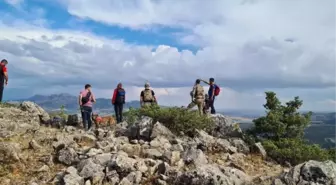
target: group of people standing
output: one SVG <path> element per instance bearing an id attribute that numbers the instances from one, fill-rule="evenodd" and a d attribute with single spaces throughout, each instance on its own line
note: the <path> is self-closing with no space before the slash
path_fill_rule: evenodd
<path id="1" fill-rule="evenodd" d="M 193 87 L 193 89 L 190 93 L 191 97 L 191 102 L 186 109 L 190 109 L 197 105 L 198 109 L 200 115 L 206 114 L 209 108 L 211 109 L 210 114 L 215 114 L 216 113 L 214 105 L 215 97 L 219 94 L 220 90 L 219 86 L 215 84 L 214 78 L 210 78 L 208 83 L 206 80 L 197 79 Z M 86 84 L 84 89 L 80 92 L 78 101 L 80 108 L 84 125 L 86 130 L 91 128 L 92 124 L 92 106 L 96 99 L 91 89 L 91 84 Z M 117 123 L 122 122 L 123 118 L 123 105 L 125 104 L 126 92 L 123 87 L 121 83 L 119 83 L 113 93 L 111 100 L 111 102 L 114 107 L 115 114 Z M 141 91 L 140 96 L 140 101 L 141 107 L 148 106 L 153 104 L 157 104 L 157 99 L 154 92 L 150 87 L 150 83 L 145 83 L 144 87 L 145 89 Z M 8 75 L 6 65 L 7 67 L 8 61 L 4 58 L 0 63 L 0 102 L 2 102 L 2 98 L 3 94 L 4 86 L 8 84 Z M 207 94 L 204 93 L 204 89 L 201 85 L 201 81 L 209 85 L 209 89 Z"/>
<path id="2" fill-rule="evenodd" d="M 206 80 L 197 79 L 190 94 L 192 99 L 190 104 L 188 105 L 187 109 L 190 109 L 197 105 L 200 115 L 205 114 L 209 108 L 211 109 L 210 113 L 215 115 L 216 111 L 214 105 L 215 97 L 219 94 L 220 90 L 219 86 L 215 84 L 214 78 L 210 78 L 208 83 Z M 86 130 L 90 129 L 92 125 L 92 106 L 96 99 L 91 89 L 91 85 L 86 83 L 84 90 L 81 91 L 78 99 L 83 121 L 84 126 Z M 114 90 L 112 95 L 111 102 L 114 107 L 115 115 L 117 123 L 122 122 L 123 118 L 123 107 L 125 103 L 126 99 L 126 92 L 121 83 L 120 82 Z M 145 89 L 141 91 L 140 96 L 140 101 L 141 107 L 149 106 L 157 103 L 157 99 L 154 92 L 150 87 L 150 83 L 145 83 L 144 87 Z M 209 85 L 208 94 L 205 94 L 203 86 L 201 86 L 201 81 Z"/>
<path id="3" fill-rule="evenodd" d="M 216 114 L 216 111 L 214 106 L 215 98 L 219 93 L 220 92 L 220 88 L 215 82 L 214 78 L 210 78 L 208 83 L 206 80 L 197 79 L 193 88 L 191 92 L 190 93 L 191 98 L 191 102 L 187 107 L 187 109 L 190 109 L 197 105 L 198 106 L 198 110 L 200 115 L 206 114 L 209 108 L 211 109 L 210 112 L 212 114 Z M 201 86 L 201 81 L 209 85 L 209 87 L 208 94 L 205 94 L 203 86 Z"/>
<path id="4" fill-rule="evenodd" d="M 92 106 L 95 101 L 96 103 L 96 99 L 91 89 L 91 85 L 90 84 L 86 84 L 84 90 L 81 91 L 79 95 L 79 99 L 78 99 L 81 112 L 84 126 L 85 130 L 87 130 L 91 128 L 92 124 Z M 117 88 L 114 89 L 113 94 L 111 100 L 111 102 L 114 107 L 115 114 L 117 123 L 118 123 L 122 122 L 123 118 L 123 105 L 125 104 L 126 98 L 126 92 L 121 83 L 118 83 Z M 150 88 L 150 84 L 149 83 L 145 83 L 144 87 L 146 88 L 140 92 L 140 101 L 141 107 L 153 105 L 151 104 L 157 104 L 157 99 L 156 99 L 154 91 Z"/>

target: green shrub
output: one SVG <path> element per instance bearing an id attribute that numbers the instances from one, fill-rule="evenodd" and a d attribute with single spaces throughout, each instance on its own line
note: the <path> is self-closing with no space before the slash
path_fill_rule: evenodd
<path id="1" fill-rule="evenodd" d="M 175 134 L 179 135 L 183 133 L 192 136 L 195 134 L 195 129 L 203 130 L 207 131 L 213 128 L 214 124 L 213 120 L 206 115 L 200 116 L 197 111 L 189 111 L 183 108 L 174 107 L 172 108 L 161 108 L 156 105 L 152 105 L 154 106 L 150 106 L 138 109 L 134 109 L 132 108 L 127 112 L 125 114 L 126 121 L 129 123 L 133 123 L 140 119 L 143 116 L 147 116 L 153 118 L 154 123 L 157 121 L 161 123 L 171 130 Z"/>
<path id="2" fill-rule="evenodd" d="M 308 144 L 302 140 L 298 139 L 281 139 L 278 141 L 266 140 L 262 143 L 269 156 L 274 159 L 278 162 L 281 163 L 288 162 L 295 165 L 309 160 L 318 160 L 316 161 L 332 160 L 336 162 L 335 157 L 336 156 L 332 153 L 336 151 L 334 150 L 329 150 L 323 149 L 318 145 L 312 145 Z"/>
<path id="3" fill-rule="evenodd" d="M 311 112 L 306 114 L 302 114 L 297 110 L 303 105 L 303 101 L 296 97 L 292 100 L 283 105 L 281 103 L 274 92 L 266 92 L 266 103 L 264 106 L 266 110 L 266 116 L 263 116 L 252 121 L 256 124 L 253 130 L 254 134 L 258 134 L 263 136 L 265 138 L 274 140 L 278 140 L 282 138 L 303 138 L 305 128 L 310 124 L 311 120 Z"/>
<path id="4" fill-rule="evenodd" d="M 0 107 L 3 108 L 17 107 L 19 106 L 16 104 L 14 104 L 6 102 L 0 102 Z"/>
<path id="5" fill-rule="evenodd" d="M 50 113 L 49 114 L 51 118 L 57 116 L 58 116 L 64 119 L 65 120 L 67 120 L 68 115 L 66 111 L 65 110 L 65 106 L 63 105 L 61 106 L 59 111 L 57 111 Z"/>
<path id="6" fill-rule="evenodd" d="M 266 110 L 266 116 L 263 116 L 254 120 L 254 128 L 247 131 L 245 139 L 251 144 L 258 141 L 262 141 L 262 143 L 269 156 L 281 163 L 288 162 L 294 165 L 309 160 L 317 160 L 321 161 L 326 160 L 331 160 L 335 161 L 335 149 L 331 150 L 322 149 L 318 144 L 311 145 L 304 141 L 303 137 L 305 128 L 311 123 L 311 112 L 305 114 L 299 113 L 299 108 L 303 105 L 303 101 L 296 97 L 292 100 L 282 105 L 274 92 L 266 92 L 266 104 L 263 105 Z"/>
<path id="7" fill-rule="evenodd" d="M 335 161 L 336 163 L 336 147 L 334 148 L 327 149 L 329 155 L 331 160 Z"/>

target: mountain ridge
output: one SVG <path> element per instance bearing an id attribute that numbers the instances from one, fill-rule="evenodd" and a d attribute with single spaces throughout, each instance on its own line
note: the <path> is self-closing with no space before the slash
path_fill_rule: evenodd
<path id="1" fill-rule="evenodd" d="M 43 95 L 37 94 L 32 96 L 32 97 L 24 99 L 12 100 L 15 101 L 19 101 L 17 102 L 26 101 L 31 101 L 36 103 L 49 112 L 55 111 L 59 110 L 64 105 L 64 109 L 69 113 L 77 113 L 79 109 L 78 102 L 78 97 L 67 93 L 61 93 L 59 94 Z M 113 111 L 113 107 L 111 103 L 111 99 L 105 98 L 97 98 L 95 103 L 94 106 L 95 111 L 103 113 L 112 113 Z M 125 103 L 124 107 L 125 109 L 129 109 L 131 107 L 135 108 L 139 108 L 140 106 L 140 101 L 139 101 L 133 100 L 135 101 L 130 101 Z"/>

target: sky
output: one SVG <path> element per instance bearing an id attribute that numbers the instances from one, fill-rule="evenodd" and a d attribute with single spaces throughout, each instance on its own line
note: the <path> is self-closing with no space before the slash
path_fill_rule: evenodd
<path id="1" fill-rule="evenodd" d="M 166 0 L 51 0 L 0 0 L 0 57 L 8 60 L 9 83 L 4 92 L 4 98 L 8 100 L 24 98 L 37 94 L 44 95 L 62 93 L 77 95 L 86 83 L 90 83 L 97 97 L 110 98 L 118 82 L 122 82 L 127 94 L 127 100 L 138 100 L 145 81 L 149 81 L 161 105 L 180 106 L 189 104 L 190 98 L 189 92 L 197 78 L 208 80 L 212 76 L 221 88 L 221 93 L 216 99 L 215 105 L 217 109 L 244 110 L 262 109 L 265 102 L 265 91 L 275 91 L 281 101 L 286 102 L 298 96 L 305 102 L 301 110 L 324 111 L 335 111 L 336 102 L 335 93 L 335 0 L 213 0 L 209 1 L 197 0 L 172 1 Z M 205 91 L 208 86 L 204 83 Z"/>

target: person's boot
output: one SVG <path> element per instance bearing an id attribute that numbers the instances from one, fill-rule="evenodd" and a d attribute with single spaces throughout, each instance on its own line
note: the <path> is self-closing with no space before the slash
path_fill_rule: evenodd
<path id="1" fill-rule="evenodd" d="M 86 120 L 84 123 L 84 130 L 87 131 L 88 131 L 88 122 Z"/>

